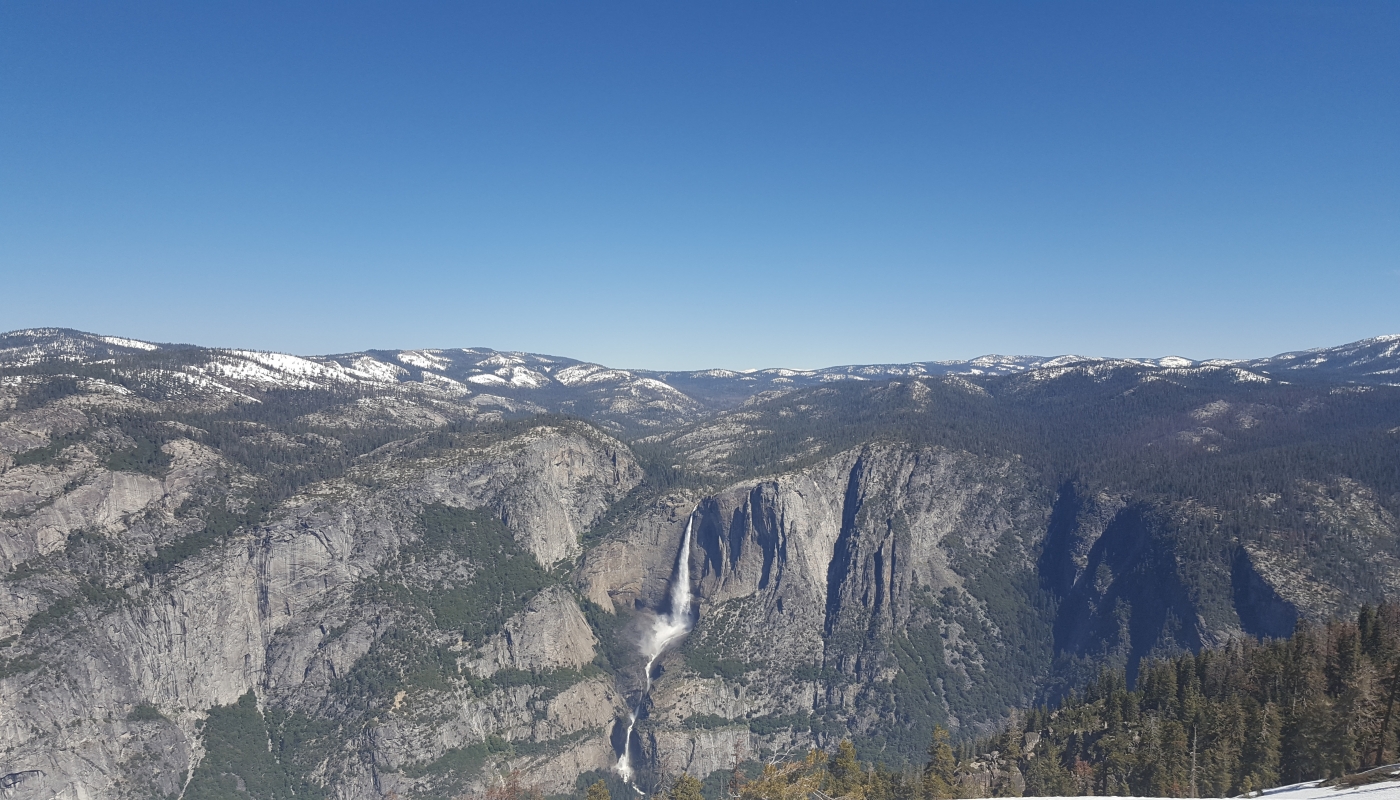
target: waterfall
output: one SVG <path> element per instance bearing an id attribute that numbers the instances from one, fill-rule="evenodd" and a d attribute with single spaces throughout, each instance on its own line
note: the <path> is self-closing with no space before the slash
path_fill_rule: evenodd
<path id="1" fill-rule="evenodd" d="M 625 782 L 631 783 L 633 774 L 630 751 L 631 740 L 640 709 L 649 696 L 652 686 L 652 672 L 655 663 L 668 647 L 689 632 L 692 626 L 691 604 L 692 598 L 690 575 L 690 553 L 694 512 L 692 512 L 686 526 L 678 558 L 675 579 L 669 588 L 670 608 L 667 614 L 657 616 L 653 621 L 651 629 L 641 643 L 640 650 L 647 659 L 645 667 L 645 691 L 630 711 L 623 751 L 616 769 Z"/>

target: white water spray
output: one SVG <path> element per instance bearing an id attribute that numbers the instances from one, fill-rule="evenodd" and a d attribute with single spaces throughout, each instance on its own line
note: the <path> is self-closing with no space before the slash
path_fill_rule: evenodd
<path id="1" fill-rule="evenodd" d="M 687 523 L 679 555 L 676 576 L 670 588 L 670 608 L 667 614 L 657 616 L 653 621 L 651 630 L 641 644 L 640 648 L 643 655 L 647 657 L 645 668 L 645 690 L 630 712 L 623 752 L 618 761 L 617 770 L 624 781 L 631 784 L 633 776 L 630 755 L 630 747 L 633 732 L 641 706 L 649 696 L 652 685 L 652 671 L 656 661 L 668 647 L 689 632 L 692 628 L 690 570 L 690 551 L 694 511 Z"/>

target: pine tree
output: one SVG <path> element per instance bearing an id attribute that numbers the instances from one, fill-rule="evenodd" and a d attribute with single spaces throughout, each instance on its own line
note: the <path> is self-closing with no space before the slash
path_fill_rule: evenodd
<path id="1" fill-rule="evenodd" d="M 820 750 L 810 750 L 804 761 L 778 764 L 767 764 L 758 778 L 744 783 L 740 789 L 739 800 L 809 800 L 813 793 L 826 786 L 829 777 L 825 768 L 827 760 Z"/>
<path id="2" fill-rule="evenodd" d="M 1020 770 L 1020 762 L 1022 755 L 1021 743 L 1023 736 L 1019 723 L 1019 714 L 1013 708 L 1005 730 L 995 739 L 998 756 L 995 771 L 992 777 L 992 796 L 1001 797 L 1019 796 L 1024 782 Z"/>
<path id="3" fill-rule="evenodd" d="M 1174 719 L 1167 719 L 1160 723 L 1155 749 L 1151 759 L 1147 793 L 1151 795 L 1181 797 L 1189 794 L 1189 746 L 1187 733 L 1181 723 Z"/>
<path id="4" fill-rule="evenodd" d="M 956 788 L 957 782 L 956 772 L 957 764 L 949 739 L 948 731 L 940 725 L 934 727 L 927 753 L 928 759 L 925 766 L 922 785 L 922 795 L 927 800 L 940 800 L 957 796 Z"/>
<path id="5" fill-rule="evenodd" d="M 1397 699 L 1400 699 L 1400 659 L 1397 659 L 1394 668 L 1390 674 L 1386 689 L 1386 703 L 1376 735 L 1375 754 L 1374 764 L 1378 766 L 1386 763 L 1389 740 Z"/>
<path id="6" fill-rule="evenodd" d="M 863 798 L 863 781 L 864 775 L 853 744 L 844 738 L 838 745 L 837 752 L 830 760 L 828 768 L 829 776 L 829 794 L 835 797 Z"/>
<path id="7" fill-rule="evenodd" d="M 611 800 L 611 796 L 604 780 L 600 780 L 588 787 L 585 800 Z"/>
<path id="8" fill-rule="evenodd" d="M 702 784 L 699 780 L 688 774 L 682 773 L 676 780 L 667 795 L 668 800 L 704 800 L 702 792 Z"/>

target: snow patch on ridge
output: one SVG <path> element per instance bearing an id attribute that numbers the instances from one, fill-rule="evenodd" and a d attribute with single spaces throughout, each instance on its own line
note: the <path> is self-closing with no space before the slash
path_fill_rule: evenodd
<path id="1" fill-rule="evenodd" d="M 99 339 L 104 342 L 115 346 L 148 351 L 159 350 L 159 346 L 148 342 L 120 337 L 108 336 L 100 336 Z"/>
<path id="2" fill-rule="evenodd" d="M 440 351 L 426 350 L 419 350 L 415 351 L 403 351 L 397 354 L 397 359 L 406 364 L 423 369 L 437 370 L 446 368 L 451 366 L 452 362 L 448 359 L 438 355 Z"/>

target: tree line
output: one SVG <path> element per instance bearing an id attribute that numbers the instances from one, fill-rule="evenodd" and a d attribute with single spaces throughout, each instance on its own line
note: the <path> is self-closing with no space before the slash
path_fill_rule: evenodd
<path id="1" fill-rule="evenodd" d="M 681 774 L 661 794 L 672 800 L 806 800 L 942 800 L 971 797 L 1112 795 L 1175 797 L 1230 797 L 1301 781 L 1336 778 L 1400 760 L 1400 604 L 1363 605 L 1355 619 L 1318 623 L 1303 621 L 1289 638 L 1260 641 L 1248 638 L 1172 658 L 1144 662 L 1132 688 L 1122 670 L 1106 670 L 1092 683 L 1055 706 L 1012 710 L 1000 733 L 956 742 L 944 727 L 935 727 L 923 764 L 899 770 L 859 762 L 854 745 L 843 739 L 832 755 L 813 749 L 806 756 L 733 771 L 714 793 L 701 790 L 712 783 Z M 589 787 L 586 800 L 610 800 L 602 782 Z"/>

